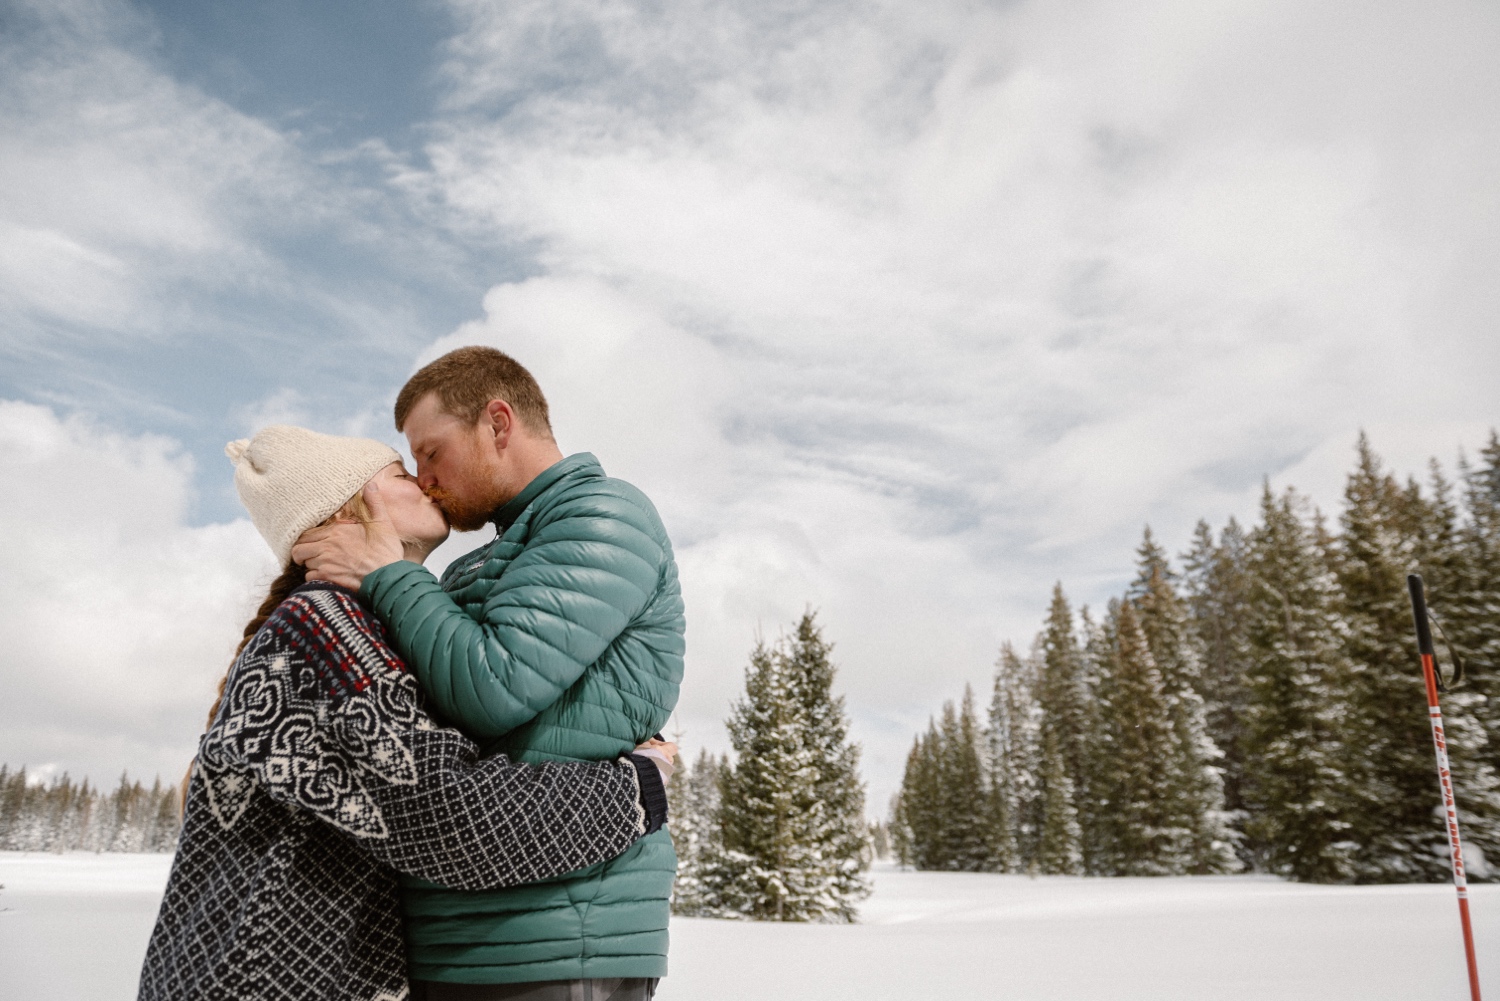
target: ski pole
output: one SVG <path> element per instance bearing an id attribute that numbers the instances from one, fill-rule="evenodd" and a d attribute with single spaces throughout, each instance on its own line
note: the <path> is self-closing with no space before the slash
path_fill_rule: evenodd
<path id="1" fill-rule="evenodd" d="M 1439 777 L 1446 818 L 1454 883 L 1456 888 L 1472 1001 L 1481 1001 L 1477 964 L 1468 901 L 1468 893 L 1457 817 L 1439 698 L 1440 689 L 1421 575 L 1410 574 L 1408 583 L 1425 683 Z"/>

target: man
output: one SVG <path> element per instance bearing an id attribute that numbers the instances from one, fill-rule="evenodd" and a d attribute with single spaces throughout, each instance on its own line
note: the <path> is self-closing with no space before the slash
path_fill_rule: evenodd
<path id="1" fill-rule="evenodd" d="M 418 564 L 402 560 L 401 541 L 382 512 L 378 490 L 366 493 L 376 520 L 369 526 L 339 525 L 309 533 L 291 555 L 315 577 L 355 588 L 374 610 L 427 692 L 433 710 L 478 740 L 487 754 L 503 752 L 520 761 L 611 759 L 628 752 L 664 725 L 677 699 L 683 664 L 683 608 L 671 546 L 653 505 L 638 489 L 608 476 L 587 452 L 564 458 L 553 438 L 545 397 L 527 369 L 496 349 L 469 346 L 443 356 L 415 373 L 396 399 L 395 424 L 408 438 L 421 487 L 439 504 L 455 529 L 471 531 L 493 521 L 497 539 L 453 563 L 439 581 Z M 676 861 L 668 834 L 660 830 L 607 863 L 511 890 L 464 892 L 413 879 L 403 882 L 403 897 L 414 998 L 644 1001 L 666 971 L 668 902 Z"/>

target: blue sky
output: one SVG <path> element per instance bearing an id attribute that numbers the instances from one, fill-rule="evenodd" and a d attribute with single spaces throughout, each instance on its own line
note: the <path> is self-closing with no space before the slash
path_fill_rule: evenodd
<path id="1" fill-rule="evenodd" d="M 1143 525 L 1180 550 L 1197 519 L 1251 518 L 1262 479 L 1296 484 L 1333 511 L 1359 429 L 1404 473 L 1478 445 L 1497 419 L 1500 115 L 1500 14 L 1484 3 L 1368 4 L 1357 18 L 1293 2 L 846 3 L 818 2 L 291 4 L 0 1 L 0 453 L 12 474 L 0 490 L 0 524 L 17 545 L 1 558 L 0 760 L 92 773 L 174 771 L 183 760 L 268 560 L 236 502 L 222 443 L 274 420 L 391 439 L 389 406 L 407 373 L 459 343 L 495 343 L 531 366 L 551 398 L 564 451 L 590 450 L 657 500 L 678 548 L 689 605 L 689 672 L 679 716 L 687 744 L 725 745 L 720 722 L 756 633 L 772 635 L 812 604 L 828 625 L 878 810 L 893 787 L 910 734 L 968 681 L 984 687 L 1001 641 L 1030 642 L 1054 580 L 1096 605 L 1123 586 Z"/>
<path id="2" fill-rule="evenodd" d="M 115 426 L 172 435 L 202 461 L 217 458 L 224 438 L 244 433 L 247 409 L 270 397 L 306 399 L 323 420 L 337 420 L 392 395 L 419 349 L 472 314 L 489 283 L 526 273 L 527 262 L 500 238 L 455 241 L 387 190 L 382 163 L 359 148 L 374 142 L 420 159 L 422 129 L 441 93 L 436 68 L 451 21 L 437 5 L 159 3 L 64 5 L 50 13 L 14 5 L 7 16 L 10 53 L 20 53 L 9 74 L 15 112 L 34 126 L 70 127 L 45 101 L 63 98 L 25 86 L 58 74 L 54 60 L 70 60 L 84 87 L 108 90 L 114 74 L 145 90 L 119 102 L 169 121 L 179 101 L 233 126 L 238 115 L 273 130 L 274 179 L 252 174 L 231 179 L 205 209 L 232 227 L 237 247 L 179 268 L 143 247 L 128 247 L 140 254 L 138 280 L 171 304 L 142 324 L 116 314 L 81 318 L 34 311 L 18 319 L 16 339 L 6 338 L 3 395 L 107 414 Z M 200 480 L 194 520 L 229 520 L 240 512 L 223 476 Z M 176 102 L 148 92 L 162 82 L 181 89 Z M 129 69 L 99 63 L 122 59 L 139 61 Z"/>

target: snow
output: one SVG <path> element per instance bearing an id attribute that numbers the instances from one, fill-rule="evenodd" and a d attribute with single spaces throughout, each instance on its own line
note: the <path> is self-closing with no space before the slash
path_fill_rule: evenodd
<path id="1" fill-rule="evenodd" d="M 658 1001 L 871 1000 L 961 997 L 1022 1001 L 1235 1001 L 1466 999 L 1467 995 L 1453 889 L 1443 885 L 1336 887 L 1296 885 L 1261 877 L 1098 879 L 903 872 L 881 865 L 874 873 L 875 895 L 862 907 L 862 924 L 852 926 L 780 925 L 689 919 L 673 920 L 672 973 L 658 991 Z M 0 853 L 0 992 L 7 997 L 87 1001 L 125 1001 L 133 996 L 137 972 L 170 862 L 168 856 Z M 1500 885 L 1471 887 L 1482 978 L 1500 991 Z"/>
<path id="2" fill-rule="evenodd" d="M 134 997 L 139 969 L 171 864 L 171 856 L 85 853 L 53 854 L 0 852 L 0 994 L 7 998 L 52 999 L 59 1001 L 125 1001 Z"/>

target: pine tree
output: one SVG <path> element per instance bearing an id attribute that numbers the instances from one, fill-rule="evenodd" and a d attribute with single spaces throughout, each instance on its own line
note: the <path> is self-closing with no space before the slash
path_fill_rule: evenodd
<path id="1" fill-rule="evenodd" d="M 1500 437 L 1493 429 L 1476 468 L 1460 460 L 1463 519 L 1458 531 L 1459 560 L 1456 579 L 1445 588 L 1432 588 L 1433 605 L 1443 617 L 1451 639 L 1461 648 L 1469 678 L 1468 688 L 1483 699 L 1479 712 L 1487 737 L 1487 750 L 1482 757 L 1492 769 L 1500 770 Z M 1500 866 L 1500 855 L 1492 855 L 1492 862 Z"/>
<path id="2" fill-rule="evenodd" d="M 1082 833 L 1075 801 L 1075 788 L 1056 729 L 1044 726 L 1042 753 L 1042 819 L 1035 862 L 1036 870 L 1043 874 L 1080 875 L 1085 871 L 1082 850 Z"/>
<path id="3" fill-rule="evenodd" d="M 0 765 L 0 850 L 11 849 L 13 844 L 13 833 L 19 825 L 26 787 L 26 776 L 24 767 L 14 772 L 10 771 L 7 765 Z"/>
<path id="4" fill-rule="evenodd" d="M 152 797 L 155 802 L 155 809 L 151 824 L 151 835 L 144 849 L 150 852 L 169 852 L 175 845 L 180 827 L 181 811 L 175 786 L 162 786 L 158 777 L 153 783 Z"/>
<path id="5" fill-rule="evenodd" d="M 1383 469 L 1363 433 L 1358 444 L 1358 463 L 1347 484 L 1336 561 L 1350 628 L 1347 647 L 1355 666 L 1351 679 L 1348 746 L 1359 752 L 1351 758 L 1353 873 L 1358 881 L 1442 880 L 1448 877 L 1445 829 L 1436 815 L 1432 755 L 1423 684 L 1413 649 L 1405 576 L 1417 568 L 1418 517 L 1407 495 Z M 1453 735 L 1455 796 L 1467 811 L 1470 834 L 1489 841 L 1495 808 L 1493 771 L 1480 768 L 1460 735 L 1474 736 L 1484 729 L 1464 704 L 1451 699 L 1444 712 Z"/>
<path id="6" fill-rule="evenodd" d="M 1346 762 L 1351 751 L 1344 745 L 1344 691 L 1351 669 L 1344 652 L 1339 587 L 1303 514 L 1305 503 L 1293 491 L 1276 499 L 1267 485 L 1263 491 L 1261 524 L 1250 535 L 1246 568 L 1251 583 L 1246 622 L 1250 661 L 1245 722 L 1243 797 L 1249 817 L 1246 827 L 1251 852 L 1263 868 L 1304 881 L 1335 882 L 1351 875 Z"/>
<path id="7" fill-rule="evenodd" d="M 848 736 L 849 725 L 843 697 L 832 694 L 836 671 L 831 661 L 832 644 L 824 639 L 814 612 L 808 610 L 800 620 L 790 642 L 782 648 L 803 725 L 804 742 L 810 761 L 812 793 L 816 800 L 818 825 L 813 832 L 812 843 L 823 868 L 816 918 L 852 922 L 858 916 L 854 904 L 870 895 L 872 888 L 866 873 L 869 862 L 869 837 L 865 812 L 865 787 L 859 775 L 860 748 Z"/>
<path id="8" fill-rule="evenodd" d="M 938 786 L 943 838 L 940 850 L 941 868 L 957 871 L 981 871 L 988 866 L 991 853 L 985 815 L 976 806 L 984 802 L 986 781 L 981 749 L 982 737 L 976 716 L 972 690 L 966 685 L 962 704 L 956 711 L 951 702 L 944 706 L 942 727 L 939 733 Z"/>
<path id="9" fill-rule="evenodd" d="M 1415 538 L 1415 558 L 1428 590 L 1429 610 L 1437 627 L 1439 671 L 1462 663 L 1466 673 L 1475 673 L 1442 695 L 1446 738 L 1469 863 L 1478 879 L 1490 874 L 1487 859 L 1500 861 L 1500 783 L 1497 779 L 1496 742 L 1500 741 L 1483 667 L 1466 648 L 1466 641 L 1476 633 L 1468 616 L 1484 599 L 1470 589 L 1478 578 L 1473 560 L 1476 551 L 1469 549 L 1452 488 L 1435 459 L 1429 466 L 1430 497 L 1423 495 L 1415 481 L 1409 482 L 1402 496 L 1403 517 Z"/>
<path id="10" fill-rule="evenodd" d="M 1088 740 L 1092 724 L 1089 694 L 1086 684 L 1084 659 L 1075 634 L 1072 612 L 1060 582 L 1054 588 L 1046 624 L 1038 642 L 1040 669 L 1037 698 L 1041 713 L 1042 738 L 1040 772 L 1042 791 L 1042 827 L 1038 849 L 1038 866 L 1043 873 L 1082 873 L 1087 863 L 1082 835 L 1085 799 L 1080 795 L 1088 769 Z"/>
<path id="11" fill-rule="evenodd" d="M 1222 754 L 1209 736 L 1204 701 L 1198 689 L 1202 682 L 1201 643 L 1189 620 L 1188 609 L 1175 590 L 1164 550 L 1156 543 L 1148 527 L 1139 551 L 1138 573 L 1129 593 L 1160 677 L 1172 725 L 1172 757 L 1160 763 L 1169 781 L 1168 798 L 1163 804 L 1165 823 L 1174 828 L 1186 828 L 1192 832 L 1183 871 L 1197 875 L 1233 871 L 1239 864 L 1233 850 L 1234 838 L 1224 806 L 1222 775 L 1218 766 Z"/>
<path id="12" fill-rule="evenodd" d="M 799 826 L 806 797 L 806 755 L 802 753 L 798 720 L 779 659 L 770 648 L 758 643 L 750 657 L 744 698 L 735 705 L 727 725 L 738 761 L 721 775 L 720 841 L 703 857 L 700 876 L 709 913 L 762 919 L 797 919 L 797 907 L 807 889 L 801 875 L 811 861 L 798 839 L 805 833 Z"/>
<path id="13" fill-rule="evenodd" d="M 866 835 L 863 816 L 863 788 L 857 773 L 858 747 L 849 742 L 842 700 L 831 695 L 834 669 L 828 658 L 829 648 L 809 611 L 791 636 L 773 649 L 759 644 L 752 653 L 744 698 L 735 704 L 728 726 L 737 760 L 720 774 L 721 843 L 710 850 L 700 870 L 707 907 L 723 916 L 784 921 L 853 921 L 857 901 L 868 894 Z"/>
<path id="14" fill-rule="evenodd" d="M 930 721 L 927 733 L 917 738 L 910 753 L 892 821 L 903 847 L 902 862 L 923 870 L 980 871 L 991 867 L 992 837 L 984 804 L 988 793 L 982 749 L 983 737 L 976 716 L 972 692 L 968 687 L 960 707 L 945 702 L 940 723 Z"/>
<path id="15" fill-rule="evenodd" d="M 1042 807 L 1040 765 L 1041 710 L 1036 698 L 1037 677 L 1036 663 L 1021 660 L 1009 643 L 1004 644 L 998 661 L 988 723 L 991 783 L 987 811 L 990 829 L 991 859 L 988 867 L 1001 872 L 1025 872 L 1036 857 Z"/>
<path id="16" fill-rule="evenodd" d="M 1203 647 L 1203 665 L 1198 688 L 1204 699 L 1209 736 L 1221 752 L 1225 805 L 1233 824 L 1242 825 L 1244 806 L 1241 789 L 1244 766 L 1244 716 L 1249 698 L 1246 680 L 1249 669 L 1247 547 L 1246 533 L 1232 517 L 1216 539 L 1206 520 L 1197 522 L 1191 548 L 1183 558 L 1183 589 L 1191 621 Z"/>
<path id="17" fill-rule="evenodd" d="M 1168 875 L 1186 872 L 1193 858 L 1194 828 L 1185 824 L 1177 804 L 1175 770 L 1162 767 L 1178 757 L 1170 700 L 1132 602 L 1112 602 L 1109 632 L 1115 640 L 1099 681 L 1099 752 L 1095 759 L 1101 794 L 1096 863 L 1100 872 L 1112 875 Z"/>
<path id="18" fill-rule="evenodd" d="M 1099 695 L 1109 668 L 1115 641 L 1109 630 L 1109 622 L 1096 622 L 1087 605 L 1079 610 L 1079 628 L 1081 643 L 1082 682 L 1089 714 L 1089 738 L 1083 775 L 1076 781 L 1075 798 L 1080 805 L 1081 848 L 1087 875 L 1107 875 L 1103 846 L 1108 835 L 1105 825 L 1109 791 L 1105 786 L 1102 734 L 1102 705 Z"/>
<path id="19" fill-rule="evenodd" d="M 717 849 L 719 841 L 719 785 L 722 760 L 701 749 L 698 758 L 691 765 L 681 760 L 668 787 L 669 809 L 669 827 L 678 859 L 678 873 L 674 885 L 672 900 L 673 913 L 686 916 L 706 914 L 710 909 L 703 885 L 701 870 L 705 859 Z"/>
<path id="20" fill-rule="evenodd" d="M 920 869 L 940 868 L 938 848 L 945 840 L 940 796 L 938 751 L 939 739 L 935 722 L 930 719 L 927 733 L 914 738 L 912 749 L 908 755 L 901 788 L 893 801 L 891 822 L 898 860 L 903 864 Z"/>

